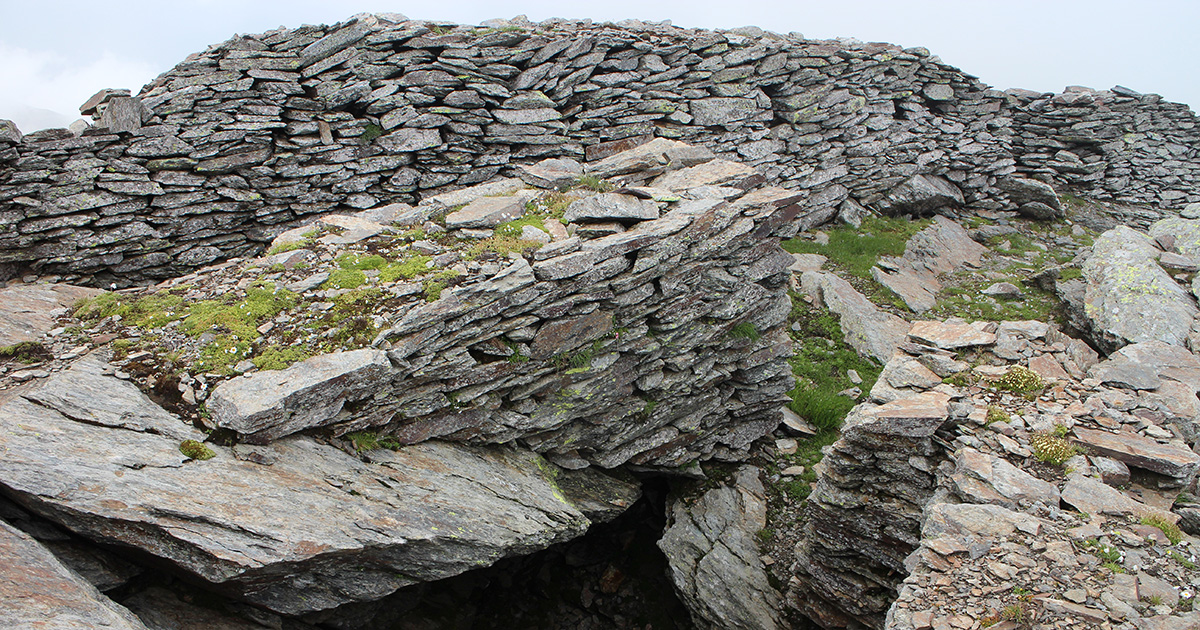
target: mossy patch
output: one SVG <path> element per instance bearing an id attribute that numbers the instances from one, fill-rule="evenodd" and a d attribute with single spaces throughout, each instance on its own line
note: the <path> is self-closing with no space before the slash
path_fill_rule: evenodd
<path id="1" fill-rule="evenodd" d="M 33 364 L 53 358 L 51 353 L 42 344 L 31 341 L 27 341 L 3 347 L 0 347 L 0 359 L 12 360 L 24 364 Z"/>
<path id="2" fill-rule="evenodd" d="M 870 270 L 881 256 L 901 257 L 909 239 L 920 230 L 931 224 L 930 220 L 911 221 L 900 218 L 872 217 L 864 218 L 860 229 L 849 226 L 839 226 L 828 231 L 829 243 L 825 245 L 799 238 L 783 242 L 783 248 L 790 253 L 814 253 L 826 256 L 831 265 L 845 270 L 855 276 L 867 279 L 871 278 Z"/>
<path id="3" fill-rule="evenodd" d="M 366 274 L 362 270 L 356 269 L 333 269 L 328 278 L 321 286 L 322 289 L 355 289 L 361 286 L 367 282 Z"/>
<path id="4" fill-rule="evenodd" d="M 379 281 L 387 283 L 393 282 L 403 279 L 411 279 L 432 271 L 430 265 L 432 257 L 417 254 L 400 261 L 390 263 L 380 269 Z"/>
<path id="5" fill-rule="evenodd" d="M 377 270 L 381 269 L 387 265 L 387 260 L 383 257 L 377 254 L 372 254 L 368 255 L 355 252 L 345 252 L 337 257 L 336 261 L 341 269 L 366 270 Z"/>
<path id="6" fill-rule="evenodd" d="M 285 347 L 271 346 L 259 353 L 253 360 L 254 365 L 260 370 L 282 370 L 297 362 L 310 358 L 312 354 L 308 349 L 300 346 Z"/>
<path id="7" fill-rule="evenodd" d="M 179 446 L 179 451 L 188 458 L 195 460 L 207 460 L 212 458 L 216 455 L 214 451 L 201 442 L 196 440 L 184 440 Z"/>

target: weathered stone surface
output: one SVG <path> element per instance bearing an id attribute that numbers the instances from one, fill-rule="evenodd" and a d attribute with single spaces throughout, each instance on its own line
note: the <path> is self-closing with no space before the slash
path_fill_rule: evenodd
<path id="1" fill-rule="evenodd" d="M 1061 202 L 1053 187 L 1042 181 L 1018 177 L 1007 177 L 997 181 L 997 188 L 1005 192 L 1016 205 L 1021 206 L 1030 203 L 1036 203 L 1046 207 L 1059 215 L 1061 214 Z"/>
<path id="2" fill-rule="evenodd" d="M 639 198 L 629 195 L 613 193 L 602 193 L 572 202 L 565 212 L 563 220 L 568 222 L 585 221 L 591 222 L 610 221 L 645 221 L 659 218 L 659 208 L 657 203 L 652 200 Z"/>
<path id="3" fill-rule="evenodd" d="M 123 599 L 121 604 L 132 611 L 152 630 L 261 630 L 261 625 L 180 599 L 175 593 L 164 588 L 155 586 Z"/>
<path id="4" fill-rule="evenodd" d="M 380 350 L 364 349 L 313 357 L 282 370 L 261 372 L 226 381 L 217 387 L 207 403 L 215 426 L 236 431 L 250 442 L 265 442 L 302 430 L 335 422 L 339 413 L 347 403 L 370 395 L 393 371 L 386 353 Z"/>
<path id="5" fill-rule="evenodd" d="M 390 153 L 396 153 L 413 152 L 436 147 L 443 143 L 438 129 L 422 129 L 402 128 L 384 136 L 377 138 L 375 142 Z"/>
<path id="6" fill-rule="evenodd" d="M 913 214 L 920 215 L 929 214 L 944 206 L 960 206 L 965 202 L 962 193 L 957 187 L 938 176 L 928 175 L 916 175 L 889 191 L 884 199 L 879 202 L 878 209 L 884 214 L 895 216 L 903 214 Z"/>
<path id="7" fill-rule="evenodd" d="M 676 191 L 683 191 L 703 186 L 724 186 L 739 187 L 756 177 L 756 171 L 751 167 L 740 163 L 719 159 L 715 159 L 698 165 L 671 171 L 654 180 L 651 185 L 655 187 Z"/>
<path id="8" fill-rule="evenodd" d="M 128 610 L 111 601 L 78 575 L 63 565 L 51 552 L 25 533 L 0 520 L 0 554 L 5 558 L 0 567 L 0 624 L 7 628 L 70 630 L 90 630 L 98 628 L 117 630 L 146 630 L 145 626 Z"/>
<path id="9" fill-rule="evenodd" d="M 961 539 L 967 535 L 995 538 L 1011 535 L 1018 530 L 1036 532 L 1041 526 L 1039 519 L 1030 515 L 1008 509 L 999 505 L 938 503 L 930 507 L 926 514 L 922 530 L 922 539 L 933 540 L 943 536 Z"/>
<path id="10" fill-rule="evenodd" d="M 937 293 L 942 288 L 937 276 L 955 271 L 966 266 L 978 266 L 987 249 L 972 240 L 966 231 L 954 221 L 942 216 L 934 217 L 933 224 L 914 235 L 906 245 L 904 254 L 900 259 L 891 261 L 892 271 L 885 271 L 876 265 L 871 271 L 873 279 L 899 295 L 913 312 L 920 313 L 928 310 L 937 305 Z"/>
<path id="11" fill-rule="evenodd" d="M 1139 515 L 1149 511 L 1147 506 L 1129 497 L 1124 493 L 1103 483 L 1103 482 L 1077 473 L 1069 474 L 1067 483 L 1061 490 L 1061 500 L 1082 512 L 1093 514 L 1128 515 Z"/>
<path id="12" fill-rule="evenodd" d="M 1157 222 L 1150 226 L 1148 232 L 1151 237 L 1158 238 L 1169 236 L 1173 239 L 1173 248 L 1181 255 L 1191 257 L 1200 257 L 1200 220 L 1195 218 L 1171 217 Z"/>
<path id="13" fill-rule="evenodd" d="M 543 325 L 535 335 L 532 345 L 533 359 L 545 359 L 566 351 L 575 349 L 602 337 L 613 329 L 612 314 L 601 311 L 596 311 L 588 315 L 551 321 Z"/>
<path id="14" fill-rule="evenodd" d="M 880 309 L 859 293 L 846 281 L 832 274 L 806 270 L 802 275 L 801 284 L 805 293 L 820 301 L 827 308 L 840 316 L 840 323 L 846 342 L 862 355 L 872 357 L 885 363 L 904 339 L 911 325 L 900 318 Z"/>
<path id="15" fill-rule="evenodd" d="M 735 473 L 729 484 L 710 490 L 693 503 L 675 499 L 669 508 L 670 521 L 658 545 L 667 557 L 676 589 L 692 613 L 694 622 L 701 628 L 762 629 L 767 630 L 782 627 L 780 594 L 769 584 L 766 571 L 759 554 L 757 533 L 766 526 L 766 498 L 757 467 L 744 466 Z"/>
<path id="16" fill-rule="evenodd" d="M 981 453 L 975 449 L 965 448 L 958 452 L 956 459 L 956 470 L 953 477 L 957 492 L 967 501 L 975 503 L 997 504 L 1011 509 L 1015 509 L 1028 503 L 1040 503 L 1046 506 L 1058 506 L 1059 492 L 1054 485 L 1036 478 L 998 457 Z"/>
<path id="17" fill-rule="evenodd" d="M 582 513 L 560 497 L 538 455 L 512 447 L 480 448 L 430 442 L 395 451 L 371 451 L 369 463 L 307 438 L 293 437 L 264 447 L 275 463 L 266 466 L 236 459 L 220 446 L 214 459 L 196 462 L 180 454 L 178 437 L 73 419 L 22 394 L 8 398 L 0 410 L 0 446 L 8 455 L 0 464 L 0 480 L 24 506 L 93 539 L 137 547 L 165 558 L 260 605 L 287 614 L 298 614 L 356 601 L 376 599 L 406 584 L 449 576 L 511 554 L 526 553 L 581 533 L 589 523 Z M 95 392 L 74 388 L 71 371 L 48 382 L 45 388 L 78 405 Z"/>
<path id="18" fill-rule="evenodd" d="M 587 165 L 586 170 L 590 174 L 603 179 L 632 174 L 656 174 L 671 170 L 693 166 L 712 160 L 715 156 L 710 150 L 665 138 L 655 138 L 650 141 Z"/>
<path id="19" fill-rule="evenodd" d="M 1161 444 L 1154 440 L 1135 434 L 1124 432 L 1116 434 L 1091 429 L 1075 428 L 1075 441 L 1086 447 L 1092 452 L 1118 460 L 1130 466 L 1152 471 L 1173 478 L 1178 486 L 1185 486 L 1191 482 L 1200 467 L 1200 456 L 1185 446 L 1173 444 Z"/>
<path id="20" fill-rule="evenodd" d="M 948 419 L 949 396 L 941 392 L 929 391 L 863 410 L 854 425 L 847 421 L 846 430 L 866 433 L 914 438 L 921 438 L 930 436 Z"/>
<path id="21" fill-rule="evenodd" d="M 30 285 L 17 285 L 0 290 L 0 302 L 5 306 L 0 311 L 0 347 L 10 346 L 22 342 L 38 341 L 42 335 L 55 327 L 55 319 L 57 315 L 72 308 L 78 300 L 98 294 L 98 290 L 90 288 L 58 284 L 32 284 Z"/>
<path id="22" fill-rule="evenodd" d="M 928 344 L 941 349 L 955 349 L 965 347 L 994 344 L 996 340 L 996 335 L 994 331 L 994 325 L 987 322 L 976 322 L 968 323 L 962 320 L 932 321 L 923 320 L 914 322 L 907 333 L 908 337 L 917 342 Z"/>
<path id="23" fill-rule="evenodd" d="M 540 188 L 553 189 L 559 189 L 568 187 L 576 183 L 583 174 L 582 164 L 570 159 L 548 159 L 533 165 L 518 165 L 518 176 L 527 183 Z"/>
<path id="24" fill-rule="evenodd" d="M 1190 330 L 1193 317 L 1199 312 L 1195 298 L 1173 280 L 1156 262 L 1158 251 L 1149 238 L 1127 227 L 1121 226 L 1106 232 L 1098 238 L 1082 269 L 1087 284 L 1084 299 L 1084 313 L 1090 325 L 1092 338 L 1101 349 L 1112 352 L 1129 343 L 1155 340 L 1179 346 L 1183 345 Z"/>
<path id="25" fill-rule="evenodd" d="M 474 200 L 461 209 L 446 216 L 446 226 L 459 229 L 466 228 L 493 228 L 502 223 L 514 220 L 521 217 L 524 212 L 524 200 L 514 196 L 506 197 L 484 197 Z"/>

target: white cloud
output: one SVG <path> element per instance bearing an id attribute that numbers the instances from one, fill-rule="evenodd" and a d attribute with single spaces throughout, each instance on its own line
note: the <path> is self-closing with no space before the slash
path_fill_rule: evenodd
<path id="1" fill-rule="evenodd" d="M 88 60 L 47 51 L 24 48 L 0 43 L 0 58 L 5 60 L 0 66 L 0 118 L 12 119 L 24 133 L 31 132 L 50 124 L 65 124 L 79 118 L 78 107 L 93 94 L 103 88 L 129 88 L 135 93 L 157 74 L 156 69 L 145 61 L 130 59 L 105 51 Z M 58 115 L 59 119 L 45 110 Z"/>

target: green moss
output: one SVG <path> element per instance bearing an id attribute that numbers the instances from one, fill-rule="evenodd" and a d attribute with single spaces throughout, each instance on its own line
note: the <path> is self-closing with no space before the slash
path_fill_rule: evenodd
<path id="1" fill-rule="evenodd" d="M 1060 270 L 1059 281 L 1067 281 L 1082 278 L 1082 269 L 1078 267 L 1065 267 Z"/>
<path id="2" fill-rule="evenodd" d="M 1007 423 L 1011 421 L 1011 417 L 1006 411 L 999 407 L 994 405 L 988 405 L 986 413 L 985 424 L 988 425 L 998 422 L 1002 422 Z"/>
<path id="3" fill-rule="evenodd" d="M 447 286 L 445 282 L 438 280 L 434 280 L 430 279 L 423 282 L 423 293 L 424 297 L 427 302 L 434 302 L 440 299 L 442 292 Z"/>
<path id="4" fill-rule="evenodd" d="M 296 295 L 269 282 L 263 282 L 247 287 L 245 298 L 239 300 L 232 297 L 222 300 L 205 300 L 189 306 L 181 328 L 187 335 L 198 336 L 205 332 L 226 330 L 239 341 L 250 341 L 257 337 L 256 328 L 265 320 L 273 317 L 284 310 L 296 306 Z"/>
<path id="5" fill-rule="evenodd" d="M 359 137 L 359 142 L 362 144 L 368 144 L 384 134 L 384 130 L 380 125 L 372 123 L 368 123 Z"/>
<path id="6" fill-rule="evenodd" d="M 281 370 L 297 362 L 302 361 L 312 356 L 311 352 L 307 348 L 295 346 L 288 347 L 270 346 L 252 359 L 256 367 L 261 370 Z"/>
<path id="7" fill-rule="evenodd" d="M 366 283 L 366 276 L 363 271 L 356 269 L 336 269 L 331 272 L 328 279 L 320 287 L 324 289 L 354 289 L 359 287 Z"/>
<path id="8" fill-rule="evenodd" d="M 930 224 L 929 220 L 910 221 L 898 218 L 866 217 L 859 229 L 848 226 L 841 226 L 828 231 L 829 245 L 820 245 L 814 242 L 798 238 L 783 242 L 784 249 L 792 253 L 814 253 L 826 256 L 831 264 L 861 278 L 871 279 L 870 270 L 881 256 L 902 256 L 907 242 L 914 234 Z"/>
<path id="9" fill-rule="evenodd" d="M 366 269 L 376 270 L 381 269 L 387 264 L 387 260 L 383 257 L 377 254 L 363 255 L 353 252 L 347 252 L 338 256 L 336 260 L 340 268 L 345 269 L 368 270 Z"/>
<path id="10" fill-rule="evenodd" d="M 1031 440 L 1034 457 L 1039 460 L 1057 466 L 1061 466 L 1069 459 L 1082 453 L 1079 447 L 1060 437 L 1047 433 L 1040 433 L 1033 436 Z"/>
<path id="11" fill-rule="evenodd" d="M 155 293 L 139 297 L 128 296 L 108 292 L 79 301 L 75 306 L 74 315 L 82 320 L 94 320 L 119 315 L 126 324 L 142 328 L 157 328 L 184 317 L 185 301 L 182 296 L 170 291 L 160 291 Z"/>
<path id="12" fill-rule="evenodd" d="M 196 460 L 207 460 L 215 457 L 215 452 L 201 442 L 194 440 L 184 440 L 179 446 L 179 451 L 188 458 Z"/>
<path id="13" fill-rule="evenodd" d="M 309 247 L 313 244 L 316 238 L 320 234 L 320 230 L 315 228 L 301 233 L 301 238 L 296 241 L 284 242 L 270 248 L 267 253 L 270 255 L 296 250 Z"/>
<path id="14" fill-rule="evenodd" d="M 473 259 L 485 252 L 493 252 L 503 257 L 515 252 L 523 254 L 541 248 L 544 244 L 540 242 L 509 236 L 493 235 L 470 246 L 463 254 L 463 258 L 469 260 Z"/>
<path id="15" fill-rule="evenodd" d="M 433 258 L 423 255 L 413 255 L 401 261 L 391 263 L 380 269 L 380 282 L 394 282 L 400 279 L 410 279 L 431 271 L 429 264 Z"/>
<path id="16" fill-rule="evenodd" d="M 13 360 L 25 364 L 30 364 L 35 363 L 52 358 L 52 354 L 41 344 L 33 341 L 27 341 L 3 347 L 0 347 L 0 358 Z"/>
<path id="17" fill-rule="evenodd" d="M 610 192 L 616 188 L 612 183 L 597 177 L 589 175 L 583 175 L 577 181 L 577 186 L 598 192 Z"/>

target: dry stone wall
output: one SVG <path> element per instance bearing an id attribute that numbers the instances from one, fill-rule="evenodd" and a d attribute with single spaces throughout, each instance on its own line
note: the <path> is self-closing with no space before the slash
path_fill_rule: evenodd
<path id="1" fill-rule="evenodd" d="M 807 195 L 807 204 L 823 218 L 860 204 L 891 212 L 913 211 L 888 193 L 918 175 L 955 188 L 948 200 L 973 208 L 1011 207 L 1013 202 L 995 184 L 1016 173 L 1043 177 L 1115 200 L 1176 206 L 1199 200 L 1195 116 L 1185 107 L 1126 92 L 1049 95 L 994 90 L 920 49 L 852 41 L 817 41 L 748 29 L 718 33 L 645 23 L 513 22 L 499 28 L 438 25 L 386 15 L 363 15 L 333 26 L 308 26 L 237 37 L 194 55 L 145 87 L 135 99 L 118 91 L 104 92 L 83 107 L 98 123 L 84 131 L 48 130 L 23 137 L 9 124 L 0 133 L 0 254 L 10 275 L 28 269 L 70 280 L 124 285 L 173 276 L 219 259 L 251 254 L 278 231 L 308 215 L 416 201 L 515 171 L 514 165 L 559 156 L 593 161 L 657 136 L 683 140 L 757 166 L 769 180 Z"/>

